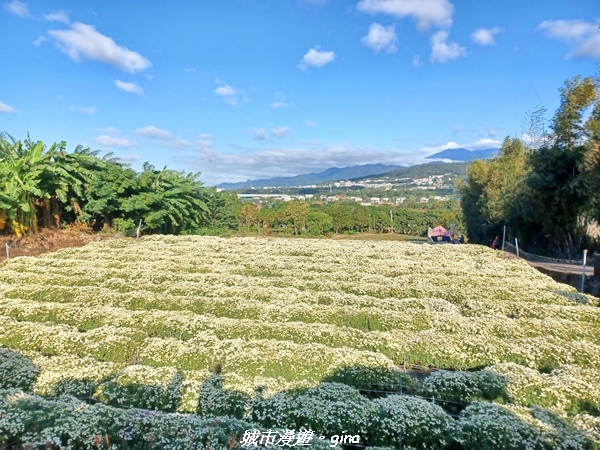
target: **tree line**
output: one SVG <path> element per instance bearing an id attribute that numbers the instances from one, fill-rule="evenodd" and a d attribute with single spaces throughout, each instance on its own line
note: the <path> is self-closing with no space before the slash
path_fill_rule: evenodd
<path id="1" fill-rule="evenodd" d="M 462 224 L 462 213 L 457 201 L 434 202 L 427 205 L 409 205 L 400 207 L 389 205 L 363 205 L 357 202 L 340 200 L 323 203 L 309 203 L 299 200 L 293 200 L 288 202 L 277 202 L 270 206 L 261 208 L 251 203 L 244 204 L 240 210 L 239 217 L 242 227 L 246 232 L 257 231 L 315 235 L 350 233 L 386 233 L 393 232 L 417 236 L 426 236 L 428 229 L 440 225 L 449 226 L 453 223 L 457 230 L 465 230 Z"/>
<path id="2" fill-rule="evenodd" d="M 530 251 L 546 254 L 573 258 L 584 248 L 600 248 L 600 243 L 589 235 L 588 228 L 600 222 L 600 80 L 592 77 L 576 77 L 567 81 L 560 90 L 561 104 L 548 124 L 545 117 L 546 110 L 540 107 L 527 117 L 524 129 L 525 140 L 507 137 L 497 157 L 491 160 L 476 160 L 469 166 L 466 181 L 460 186 L 462 207 L 469 237 L 475 242 L 484 243 L 490 238 L 502 234 L 503 226 L 507 226 L 508 232 Z"/>
<path id="3" fill-rule="evenodd" d="M 4 132 L 0 136 L 0 232 L 20 236 L 25 233 L 36 233 L 42 228 L 59 229 L 74 224 L 82 224 L 89 229 L 130 233 L 141 223 L 143 233 L 196 234 L 210 234 L 219 235 L 240 232 L 307 234 L 315 235 L 350 232 L 388 232 L 392 230 L 415 235 L 424 235 L 428 228 L 440 224 L 461 223 L 461 212 L 456 202 L 440 202 L 436 205 L 416 205 L 400 208 L 388 205 L 365 206 L 352 202 L 337 201 L 326 204 L 310 203 L 297 200 L 262 206 L 240 201 L 235 193 L 222 191 L 207 187 L 199 180 L 199 173 L 187 173 L 165 168 L 159 169 L 146 162 L 139 173 L 110 154 L 100 155 L 99 151 L 79 146 L 69 152 L 64 141 L 47 146 L 30 138 L 20 142 Z"/>
<path id="4" fill-rule="evenodd" d="M 26 232 L 36 233 L 41 227 L 52 228 L 61 228 L 70 223 L 81 222 L 96 228 L 107 230 L 113 227 L 122 232 L 142 220 L 146 229 L 151 232 L 177 233 L 200 222 L 209 214 L 202 184 L 193 173 L 187 174 L 165 168 L 159 171 L 147 162 L 139 174 L 119 161 L 110 153 L 100 157 L 99 152 L 78 146 L 72 152 L 67 151 L 65 142 L 55 143 L 48 147 L 40 141 L 33 142 L 29 137 L 21 143 L 4 132 L 0 137 L 0 230 L 19 236 Z"/>

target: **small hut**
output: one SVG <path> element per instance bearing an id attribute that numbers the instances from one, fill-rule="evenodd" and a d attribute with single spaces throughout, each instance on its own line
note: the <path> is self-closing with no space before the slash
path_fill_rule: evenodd
<path id="1" fill-rule="evenodd" d="M 440 225 L 432 229 L 428 229 L 428 237 L 434 242 L 451 242 L 451 232 Z"/>

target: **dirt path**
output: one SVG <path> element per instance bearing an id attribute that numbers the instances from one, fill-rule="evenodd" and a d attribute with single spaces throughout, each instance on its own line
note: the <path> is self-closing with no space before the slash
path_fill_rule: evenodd
<path id="1" fill-rule="evenodd" d="M 58 250 L 62 248 L 75 247 L 80 247 L 92 242 L 123 237 L 119 235 L 102 235 L 81 231 L 44 229 L 39 234 L 24 236 L 18 240 L 13 236 L 0 236 L 0 263 L 7 259 L 6 244 L 9 246 L 9 254 L 10 258 L 21 256 L 36 256 L 41 254 Z"/>
<path id="2" fill-rule="evenodd" d="M 582 265 L 578 265 L 562 263 L 539 262 L 535 261 L 526 261 L 533 267 L 545 269 L 551 271 L 572 274 L 577 274 L 581 275 L 583 271 Z M 591 266 L 586 266 L 586 272 L 585 272 L 587 276 L 594 276 L 594 268 Z"/>

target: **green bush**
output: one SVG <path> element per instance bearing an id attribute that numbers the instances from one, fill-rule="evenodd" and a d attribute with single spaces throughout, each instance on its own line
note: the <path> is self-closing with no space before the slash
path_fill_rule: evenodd
<path id="1" fill-rule="evenodd" d="M 362 437 L 366 435 L 374 410 L 372 402 L 360 394 L 355 388 L 339 383 L 322 383 L 317 387 L 290 393 L 280 393 L 266 399 L 257 398 L 252 405 L 252 421 L 258 422 L 265 427 L 293 428 L 297 429 L 304 427 L 326 436 L 339 435 L 343 432 L 347 435 L 358 435 Z"/>
<path id="2" fill-rule="evenodd" d="M 500 374 L 484 371 L 469 372 L 465 371 L 449 371 L 441 370 L 432 373 L 423 383 L 425 389 L 429 391 L 437 399 L 468 403 L 479 400 L 499 400 L 503 401 L 507 399 L 506 389 L 508 384 L 508 378 Z"/>
<path id="3" fill-rule="evenodd" d="M 113 228 L 118 232 L 122 233 L 123 235 L 127 235 L 137 227 L 133 219 L 129 218 L 125 219 L 121 218 L 114 218 L 113 221 Z"/>
<path id="4" fill-rule="evenodd" d="M 249 403 L 250 399 L 242 393 L 236 391 L 226 390 L 223 387 L 223 378 L 218 375 L 213 375 L 203 382 L 200 391 L 200 399 L 199 397 L 197 412 L 203 417 L 228 416 L 228 417 L 243 418 Z"/>
<path id="5" fill-rule="evenodd" d="M 387 397 L 374 400 L 373 403 L 377 411 L 372 418 L 367 439 L 370 444 L 399 446 L 403 448 L 445 449 L 455 444 L 457 431 L 455 424 L 451 417 L 440 407 L 423 399 L 402 395 L 392 395 Z M 477 448 L 476 446 L 466 448 Z"/>
<path id="6" fill-rule="evenodd" d="M 4 348 L 0 348 L 0 389 L 13 388 L 18 388 L 28 392 L 32 391 L 34 385 L 40 370 L 28 359 L 18 353 Z"/>
<path id="7" fill-rule="evenodd" d="M 497 450 L 546 449 L 541 434 L 530 425 L 511 411 L 502 406 L 489 403 L 482 402 L 470 405 L 462 411 L 459 423 L 460 429 L 460 438 L 465 448 L 476 448 L 480 450 Z"/>

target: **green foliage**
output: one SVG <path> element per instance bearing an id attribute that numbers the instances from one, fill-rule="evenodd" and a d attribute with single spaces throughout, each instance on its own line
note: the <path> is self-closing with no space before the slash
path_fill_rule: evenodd
<path id="1" fill-rule="evenodd" d="M 306 216 L 306 221 L 308 232 L 313 235 L 321 235 L 325 234 L 329 232 L 333 229 L 333 221 L 331 217 L 327 213 L 318 211 L 312 211 Z"/>
<path id="2" fill-rule="evenodd" d="M 231 192 L 219 191 L 208 188 L 204 190 L 204 201 L 208 208 L 208 213 L 204 222 L 202 222 L 202 227 L 206 229 L 211 229 L 218 230 L 222 233 L 228 230 L 236 230 L 238 227 L 238 220 L 236 216 L 236 211 L 240 206 L 240 202 L 236 194 Z"/>
<path id="3" fill-rule="evenodd" d="M 525 147 L 519 139 L 506 138 L 498 156 L 491 161 L 481 160 L 474 161 L 468 169 L 466 182 L 460 184 L 462 208 L 469 237 L 475 242 L 484 243 L 490 238 L 499 234 L 501 228 L 511 218 L 515 215 L 514 211 L 516 198 L 516 194 L 525 177 L 527 172 Z"/>
<path id="4" fill-rule="evenodd" d="M 539 109 L 529 117 L 529 124 L 526 131 L 532 141 L 529 150 L 519 140 L 506 138 L 499 156 L 490 162 L 476 161 L 468 169 L 466 182 L 461 185 L 462 205 L 469 235 L 474 242 L 482 242 L 499 233 L 503 225 L 508 225 L 509 233 L 516 236 L 530 251 L 574 258 L 580 249 L 587 245 L 585 231 L 591 217 L 600 218 L 600 103 L 598 99 L 597 80 L 590 77 L 583 79 L 576 77 L 561 87 L 561 103 L 553 118 L 551 126 L 552 134 L 546 135 L 543 116 L 545 109 Z M 591 108 L 587 121 L 582 120 Z"/>
<path id="5" fill-rule="evenodd" d="M 245 203 L 239 208 L 238 217 L 240 221 L 240 225 L 246 226 L 246 231 L 249 232 L 251 226 L 257 223 L 257 219 L 259 211 L 258 207 L 252 203 Z"/>
<path id="6" fill-rule="evenodd" d="M 36 232 L 39 226 L 38 221 L 42 220 L 45 227 L 60 227 L 76 221 L 93 224 L 106 230 L 113 227 L 126 234 L 142 218 L 146 232 L 179 233 L 183 230 L 196 228 L 207 223 L 228 228 L 233 227 L 232 199 L 223 195 L 206 195 L 197 174 L 179 172 L 165 168 L 161 171 L 146 163 L 142 172 L 138 174 L 117 161 L 109 153 L 100 159 L 98 152 L 79 146 L 72 152 L 66 152 L 66 142 L 56 143 L 47 148 L 41 141 L 34 142 L 29 138 L 22 143 L 5 134 L 0 134 L 0 229 L 20 235 L 25 232 Z M 206 197 L 214 203 L 212 212 L 205 202 Z"/>
<path id="7" fill-rule="evenodd" d="M 288 203 L 283 211 L 283 219 L 290 223 L 294 227 L 294 232 L 297 236 L 299 233 L 299 229 L 305 228 L 307 217 L 310 212 L 310 205 L 303 201 L 297 200 L 293 200 Z"/>
<path id="8" fill-rule="evenodd" d="M 113 226 L 114 230 L 123 234 L 124 235 L 129 235 L 130 232 L 136 228 L 135 222 L 130 218 L 125 219 L 121 218 L 115 218 L 113 221 Z"/>
<path id="9" fill-rule="evenodd" d="M 327 214 L 331 217 L 333 228 L 336 234 L 345 231 L 351 230 L 353 227 L 353 214 L 355 205 L 353 203 L 347 202 L 334 201 L 329 204 L 326 209 Z"/>

